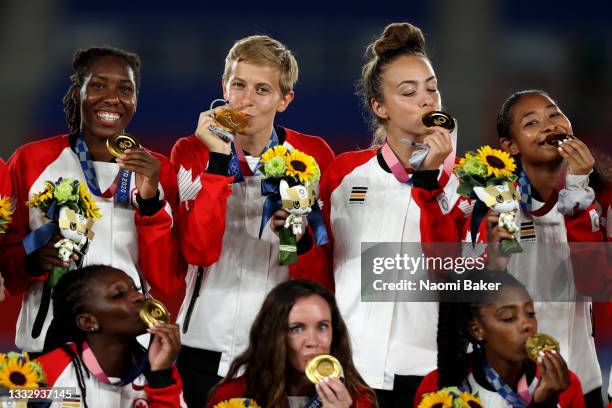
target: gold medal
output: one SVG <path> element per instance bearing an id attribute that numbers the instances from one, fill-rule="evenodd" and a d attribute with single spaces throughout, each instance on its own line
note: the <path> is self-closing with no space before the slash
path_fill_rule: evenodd
<path id="1" fill-rule="evenodd" d="M 305 369 L 305 373 L 307 377 L 312 383 L 317 384 L 326 378 L 340 378 L 342 375 L 342 368 L 340 362 L 334 357 L 330 355 L 319 355 L 309 361 Z"/>
<path id="2" fill-rule="evenodd" d="M 435 126 L 438 126 L 447 129 L 451 132 L 455 129 L 455 122 L 451 115 L 447 113 L 440 111 L 433 111 L 426 114 L 422 117 L 422 123 L 428 128 Z"/>
<path id="3" fill-rule="evenodd" d="M 139 315 L 142 321 L 149 327 L 153 326 L 160 323 L 167 323 L 169 320 L 169 313 L 165 306 L 159 301 L 151 298 L 146 300 L 142 305 L 140 310 Z"/>
<path id="4" fill-rule="evenodd" d="M 558 353 L 560 352 L 560 347 L 558 342 L 552 337 L 546 334 L 542 333 L 537 333 L 527 338 L 525 345 L 526 350 L 529 358 L 536 363 L 540 352 L 545 350 L 554 351 Z"/>
<path id="5" fill-rule="evenodd" d="M 106 140 L 106 145 L 108 150 L 114 157 L 118 157 L 124 153 L 126 149 L 131 149 L 139 147 L 140 145 L 137 139 L 133 136 L 127 133 L 120 132 L 112 136 Z"/>
<path id="6" fill-rule="evenodd" d="M 228 107 L 221 107 L 216 110 L 214 114 L 214 118 L 218 125 L 224 130 L 228 132 L 234 133 L 238 133 L 243 132 L 247 128 L 248 124 L 248 119 L 244 113 L 233 109 Z"/>
<path id="7" fill-rule="evenodd" d="M 546 143 L 554 147 L 559 147 L 559 145 L 563 142 L 567 140 L 572 140 L 576 138 L 572 135 L 567 134 L 563 133 L 552 133 L 546 137 Z"/>

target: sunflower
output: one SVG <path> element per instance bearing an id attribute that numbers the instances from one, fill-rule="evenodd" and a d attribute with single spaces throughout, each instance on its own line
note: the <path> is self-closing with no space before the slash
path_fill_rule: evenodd
<path id="1" fill-rule="evenodd" d="M 3 233 L 7 231 L 9 223 L 12 221 L 12 217 L 14 209 L 13 207 L 13 203 L 10 197 L 6 196 L 0 200 L 0 233 Z"/>
<path id="2" fill-rule="evenodd" d="M 465 406 L 471 408 L 482 408 L 482 403 L 479 397 L 478 398 L 478 394 L 474 395 L 464 391 L 459 396 L 459 398 L 463 401 Z"/>
<path id="3" fill-rule="evenodd" d="M 438 391 L 438 392 L 426 394 L 422 401 L 418 406 L 418 408 L 453 408 L 453 396 L 445 391 Z"/>
<path id="4" fill-rule="evenodd" d="M 44 382 L 44 375 L 40 367 L 35 363 L 30 361 L 27 353 L 25 353 L 16 358 L 12 357 L 5 358 L 0 365 L 0 386 L 8 388 L 38 388 L 40 384 Z"/>
<path id="5" fill-rule="evenodd" d="M 213 408 L 246 408 L 244 407 L 261 408 L 257 404 L 253 399 L 237 398 L 233 398 L 228 400 L 223 401 L 215 405 Z"/>
<path id="6" fill-rule="evenodd" d="M 288 152 L 287 148 L 282 145 L 278 145 L 268 149 L 261 157 L 260 162 L 265 164 L 266 162 L 275 157 L 284 157 L 287 153 Z"/>
<path id="7" fill-rule="evenodd" d="M 80 206 L 84 214 L 83 215 L 87 218 L 91 218 L 96 219 L 101 217 L 99 210 L 95 202 L 92 198 L 86 186 L 80 182 L 79 187 Z"/>
<path id="8" fill-rule="evenodd" d="M 514 161 L 507 152 L 502 151 L 498 149 L 493 149 L 487 145 L 478 149 L 478 157 L 482 163 L 486 165 L 488 170 L 488 176 L 493 175 L 496 177 L 511 177 L 516 167 Z"/>
<path id="9" fill-rule="evenodd" d="M 49 181 L 45 181 L 45 188 L 42 192 L 33 194 L 33 198 L 26 202 L 27 207 L 36 207 L 42 209 L 48 205 L 50 200 L 53 198 L 55 187 L 54 183 Z"/>
<path id="10" fill-rule="evenodd" d="M 314 182 L 319 172 L 317 164 L 313 157 L 297 150 L 291 150 L 285 157 L 285 163 L 287 168 L 286 172 L 287 176 L 291 176 L 296 178 L 303 183 L 309 183 Z"/>

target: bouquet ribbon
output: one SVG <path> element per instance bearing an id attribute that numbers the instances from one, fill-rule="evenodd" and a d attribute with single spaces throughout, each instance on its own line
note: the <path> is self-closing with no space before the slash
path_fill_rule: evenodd
<path id="1" fill-rule="evenodd" d="M 260 239 L 265 226 L 276 211 L 282 208 L 282 206 L 279 189 L 280 179 L 262 179 L 261 186 L 262 195 L 266 197 L 264 203 L 259 233 Z M 315 204 L 311 207 L 312 211 L 306 216 L 315 238 L 316 245 L 320 246 L 329 242 L 329 240 L 321 211 L 317 202 L 315 200 Z"/>
<path id="2" fill-rule="evenodd" d="M 58 224 L 60 207 L 58 204 L 56 199 L 54 197 L 53 201 L 45 215 L 45 217 L 51 220 L 51 222 L 44 224 L 24 237 L 23 244 L 25 251 L 28 256 L 40 248 L 46 245 L 54 234 L 60 230 Z"/>

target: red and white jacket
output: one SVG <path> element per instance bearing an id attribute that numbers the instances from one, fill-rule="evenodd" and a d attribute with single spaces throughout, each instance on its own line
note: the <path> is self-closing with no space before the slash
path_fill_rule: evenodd
<path id="1" fill-rule="evenodd" d="M 214 392 L 210 397 L 207 404 L 207 408 L 214 408 L 216 405 L 228 400 L 235 398 L 245 398 L 246 390 L 246 381 L 244 377 L 238 377 L 227 382 L 221 385 L 214 390 Z M 359 394 L 350 396 L 353 401 L 352 408 L 371 408 L 375 405 L 368 399 L 368 393 L 364 390 L 358 390 Z M 286 406 L 291 407 L 290 401 Z"/>
<path id="2" fill-rule="evenodd" d="M 0 199 L 4 199 L 6 197 L 12 197 L 12 193 L 11 182 L 9 171 L 7 166 L 5 162 L 0 158 Z M 4 240 L 4 234 L 0 234 L 0 258 L 2 254 L 2 247 L 1 245 Z M 0 267 L 0 273 L 2 270 Z"/>
<path id="3" fill-rule="evenodd" d="M 485 384 L 486 379 L 483 378 L 477 379 L 474 373 L 470 373 L 463 386 L 473 395 L 477 393 L 481 401 L 483 407 L 492 408 L 513 408 L 502 396 Z M 576 375 L 570 371 L 570 384 L 567 389 L 560 394 L 557 408 L 586 408 L 580 381 Z M 438 369 L 430 373 L 423 379 L 416 392 L 413 407 L 417 408 L 422 401 L 425 394 L 436 392 L 439 390 L 438 383 Z M 535 376 L 539 376 L 538 372 Z"/>
<path id="4" fill-rule="evenodd" d="M 216 175 L 206 172 L 209 161 L 209 152 L 205 145 L 194 136 L 179 139 L 172 150 L 171 160 L 178 174 L 180 205 L 177 216 L 180 249 L 189 265 L 186 278 L 186 295 L 177 319 L 182 331 L 181 338 L 182 344 L 195 348 L 222 352 L 218 375 L 224 376 L 234 358 L 247 347 L 249 329 L 267 293 L 278 284 L 291 278 L 311 279 L 324 284 L 318 270 L 311 268 L 300 255 L 297 263 L 288 267 L 278 265 L 279 237 L 266 225 L 260 239 L 259 234 L 264 198 L 261 193 L 261 176 L 246 176 L 244 182 L 232 183 L 233 176 Z M 305 135 L 282 127 L 276 127 L 280 143 L 288 148 L 294 148 L 314 156 L 323 174 L 334 155 L 327 143 L 318 137 Z"/>
<path id="5" fill-rule="evenodd" d="M 87 370 L 84 366 L 84 382 L 86 393 L 86 402 L 89 407 L 143 408 L 168 408 L 187 407 L 183 397 L 183 385 L 177 369 L 173 365 L 172 374 L 173 384 L 159 388 L 153 388 L 148 384 L 144 374 L 140 375 L 130 383 L 123 386 L 114 386 L 100 381 L 92 374 L 87 375 Z M 70 388 L 72 393 L 76 391 L 79 395 L 72 395 L 63 401 L 54 401 L 49 407 L 58 408 L 69 406 L 74 407 L 81 407 L 83 401 L 77 377 L 76 369 L 69 355 L 60 347 L 36 359 L 45 373 L 48 387 L 57 389 Z"/>
<path id="6" fill-rule="evenodd" d="M 600 288 L 612 285 L 610 278 L 612 272 L 605 260 L 609 255 L 602 251 L 592 251 L 591 248 L 602 249 L 599 245 L 585 246 L 581 243 L 600 243 L 606 241 L 605 230 L 601 228 L 600 217 L 595 202 L 584 210 L 576 210 L 570 215 L 562 215 L 555 204 L 547 214 L 540 216 L 527 215 L 521 208 L 515 220 L 520 229 L 515 235 L 523 248 L 523 253 L 513 254 L 507 267 L 508 272 L 524 284 L 535 300 L 535 308 L 538 321 L 538 331 L 549 334 L 559 341 L 561 353 L 570 368 L 580 379 L 584 392 L 587 393 L 602 385 L 602 377 L 596 353 L 591 315 L 591 302 L 587 288 Z M 478 240 L 482 242 L 486 241 L 486 222 L 482 221 L 479 229 Z M 532 198 L 532 207 L 535 212 L 545 204 Z M 549 301 L 553 299 L 561 299 L 561 293 L 570 301 Z M 589 177 L 584 176 L 579 182 L 586 186 Z M 466 223 L 468 230 L 466 236 L 469 240 L 469 223 Z M 546 279 L 542 279 L 543 271 L 547 271 Z M 573 176 L 575 181 L 580 176 Z M 580 243 L 575 246 L 571 243 Z"/>
<path id="7" fill-rule="evenodd" d="M 353 356 L 357 369 L 371 388 L 392 390 L 395 375 L 425 375 L 436 367 L 436 337 L 438 305 L 432 302 L 362 302 L 361 297 L 361 242 L 368 242 L 459 242 L 459 232 L 471 208 L 466 201 L 460 208 L 457 190 L 458 181 L 454 175 L 440 174 L 431 189 L 400 183 L 389 170 L 378 150 L 368 149 L 345 153 L 337 157 L 330 165 L 322 179 L 320 188 L 324 214 L 331 243 L 324 248 L 315 248 L 304 255 L 311 257 L 313 268 L 333 274 L 335 281 L 335 293 L 339 308 L 348 326 L 352 344 Z"/>
<path id="8" fill-rule="evenodd" d="M 32 338 L 32 329 L 41 301 L 42 289 L 47 273 L 37 274 L 27 270 L 25 264 L 26 256 L 22 241 L 26 235 L 46 222 L 41 211 L 36 208 L 28 208 L 25 203 L 35 194 L 43 191 L 45 180 L 55 181 L 60 177 L 71 177 L 87 185 L 77 155 L 70 147 L 68 135 L 62 135 L 24 145 L 15 151 L 8 162 L 13 185 L 13 192 L 17 202 L 14 220 L 5 242 L 5 255 L 1 261 L 8 291 L 13 294 L 25 292 L 17 324 L 16 343 L 18 348 L 31 352 L 40 352 L 43 348 L 45 335 L 52 318 L 52 306 L 50 306 L 40 337 Z M 112 198 L 107 199 L 91 195 L 100 209 L 102 217 L 96 220 L 92 229 L 95 235 L 84 258 L 83 265 L 101 264 L 110 265 L 127 273 L 138 285 L 144 281 L 143 274 L 157 288 L 167 294 L 164 284 L 166 277 L 177 273 L 179 252 L 173 225 L 172 211 L 177 195 L 177 186 L 175 174 L 168 159 L 161 155 L 152 153 L 161 163 L 160 182 L 159 189 L 163 207 L 152 216 L 142 216 L 136 204 L 135 176 L 132 172 L 130 181 L 131 205 L 128 209 L 115 206 Z M 112 183 L 119 169 L 116 162 L 93 162 L 101 191 L 105 191 Z"/>

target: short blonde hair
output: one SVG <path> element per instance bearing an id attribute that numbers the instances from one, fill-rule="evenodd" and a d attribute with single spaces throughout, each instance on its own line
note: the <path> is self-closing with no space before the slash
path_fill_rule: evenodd
<path id="1" fill-rule="evenodd" d="M 282 43 L 268 36 L 262 35 L 255 35 L 238 40 L 231 48 L 225 60 L 225 66 L 222 79 L 225 84 L 230 74 L 231 67 L 234 62 L 239 62 L 243 61 L 259 65 L 268 66 L 279 69 L 280 73 L 280 86 L 282 94 L 285 95 L 292 90 L 298 78 L 298 67 L 297 62 L 292 52 Z"/>

